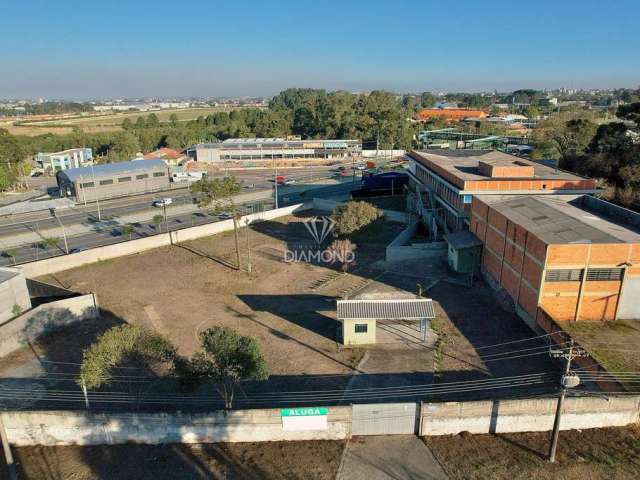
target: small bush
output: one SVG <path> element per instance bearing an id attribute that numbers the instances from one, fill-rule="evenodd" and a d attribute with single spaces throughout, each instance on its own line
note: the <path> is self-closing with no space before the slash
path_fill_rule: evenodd
<path id="1" fill-rule="evenodd" d="M 362 201 L 351 201 L 336 208 L 333 213 L 332 218 L 335 222 L 334 232 L 340 236 L 348 236 L 360 230 L 383 217 L 383 212 L 372 204 Z"/>

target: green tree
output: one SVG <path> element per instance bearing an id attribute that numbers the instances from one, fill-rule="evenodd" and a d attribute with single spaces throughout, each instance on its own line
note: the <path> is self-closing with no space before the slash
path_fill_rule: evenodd
<path id="1" fill-rule="evenodd" d="M 383 217 L 383 212 L 370 203 L 362 201 L 351 201 L 336 208 L 332 214 L 332 218 L 335 223 L 334 231 L 337 235 L 344 236 L 350 235 L 360 230 Z"/>
<path id="2" fill-rule="evenodd" d="M 138 116 L 135 123 L 134 127 L 139 130 L 146 128 L 146 122 L 143 116 Z"/>
<path id="3" fill-rule="evenodd" d="M 176 348 L 166 339 L 152 330 L 136 325 L 125 324 L 111 328 L 99 336 L 96 342 L 84 351 L 78 384 L 89 389 L 98 388 L 113 381 L 113 370 L 120 364 L 128 358 L 136 357 L 155 364 L 172 362 L 175 358 Z"/>
<path id="4" fill-rule="evenodd" d="M 133 127 L 134 126 L 132 121 L 128 117 L 124 119 L 121 125 L 122 129 L 127 130 L 131 130 Z"/>
<path id="5" fill-rule="evenodd" d="M 43 239 L 42 245 L 45 250 L 47 250 L 50 248 L 54 248 L 58 247 L 58 246 L 60 239 L 59 237 L 48 237 Z"/>
<path id="6" fill-rule="evenodd" d="M 172 127 L 176 127 L 178 124 L 178 116 L 174 113 L 172 113 L 169 118 L 169 122 Z"/>
<path id="7" fill-rule="evenodd" d="M 121 231 L 123 235 L 127 235 L 129 236 L 129 240 L 132 240 L 133 233 L 135 232 L 135 227 L 131 225 L 124 225 L 121 229 Z"/>
<path id="8" fill-rule="evenodd" d="M 0 128 L 0 163 L 5 164 L 16 164 L 21 162 L 24 160 L 26 153 L 18 140 L 5 129 Z"/>
<path id="9" fill-rule="evenodd" d="M 269 375 L 267 365 L 256 340 L 250 337 L 240 335 L 231 328 L 215 326 L 203 331 L 199 335 L 202 351 L 197 353 L 190 359 L 176 363 L 176 374 L 189 380 L 204 383 L 209 382 L 213 383 L 223 399 L 227 409 L 232 409 L 235 390 L 239 382 L 254 380 L 267 380 Z"/>
<path id="10" fill-rule="evenodd" d="M 160 227 L 159 229 L 160 233 L 162 231 L 161 226 L 161 225 L 164 220 L 164 216 L 160 214 L 155 214 L 152 219 L 152 223 L 156 228 Z"/>
<path id="11" fill-rule="evenodd" d="M 529 119 L 535 119 L 539 118 L 540 114 L 540 113 L 539 109 L 535 106 L 534 105 L 530 105 L 526 108 L 525 112 L 525 116 Z"/>
<path id="12" fill-rule="evenodd" d="M 229 212 L 232 214 L 234 230 L 237 265 L 237 269 L 241 270 L 238 224 L 239 216 L 234 200 L 234 196 L 242 192 L 242 184 L 233 176 L 227 176 L 220 179 L 212 179 L 204 178 L 196 182 L 191 185 L 191 191 L 196 197 L 200 208 L 210 208 L 216 213 Z"/>
<path id="13" fill-rule="evenodd" d="M 640 102 L 636 102 L 626 105 L 622 105 L 617 109 L 616 116 L 622 119 L 632 121 L 636 124 L 636 126 L 640 127 Z"/>
<path id="14" fill-rule="evenodd" d="M 151 113 L 147 116 L 145 124 L 147 128 L 153 128 L 158 127 L 160 123 L 158 118 L 156 114 L 155 113 Z"/>
<path id="15" fill-rule="evenodd" d="M 16 263 L 17 250 L 15 249 L 8 249 L 3 252 L 3 256 L 6 258 L 10 258 L 13 264 L 15 265 Z"/>

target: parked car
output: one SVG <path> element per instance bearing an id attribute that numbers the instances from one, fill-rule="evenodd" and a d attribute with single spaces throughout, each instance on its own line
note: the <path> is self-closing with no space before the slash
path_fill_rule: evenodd
<path id="1" fill-rule="evenodd" d="M 292 185 L 296 183 L 296 180 L 294 179 L 284 180 L 284 185 Z"/>
<path id="2" fill-rule="evenodd" d="M 366 169 L 368 167 L 364 164 L 358 164 L 357 166 L 356 164 L 356 169 L 361 171 Z"/>
<path id="3" fill-rule="evenodd" d="M 233 217 L 234 216 L 230 213 L 226 212 L 223 212 L 217 215 L 219 219 L 223 220 L 232 219 Z"/>
<path id="4" fill-rule="evenodd" d="M 164 207 L 172 204 L 173 202 L 172 198 L 162 198 L 164 199 L 155 200 L 152 205 L 155 207 Z"/>

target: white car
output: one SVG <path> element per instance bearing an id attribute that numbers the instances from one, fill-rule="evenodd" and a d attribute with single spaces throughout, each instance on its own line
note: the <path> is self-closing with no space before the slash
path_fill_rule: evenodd
<path id="1" fill-rule="evenodd" d="M 356 169 L 359 170 L 366 170 L 366 165 L 364 164 L 358 164 L 357 166 L 356 164 Z"/>
<path id="2" fill-rule="evenodd" d="M 285 186 L 292 185 L 296 183 L 296 180 L 294 179 L 288 179 L 290 180 L 286 180 L 284 183 Z"/>
<path id="3" fill-rule="evenodd" d="M 172 204 L 173 202 L 172 198 L 164 198 L 162 199 L 156 200 L 153 202 L 153 206 L 156 207 L 164 207 Z"/>

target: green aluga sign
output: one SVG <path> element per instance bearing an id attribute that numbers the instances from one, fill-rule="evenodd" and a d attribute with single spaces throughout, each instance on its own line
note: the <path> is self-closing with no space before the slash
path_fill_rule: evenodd
<path id="1" fill-rule="evenodd" d="M 299 408 L 281 409 L 280 413 L 282 417 L 307 416 L 324 416 L 328 414 L 328 408 L 322 407 L 311 407 L 307 408 Z"/>

